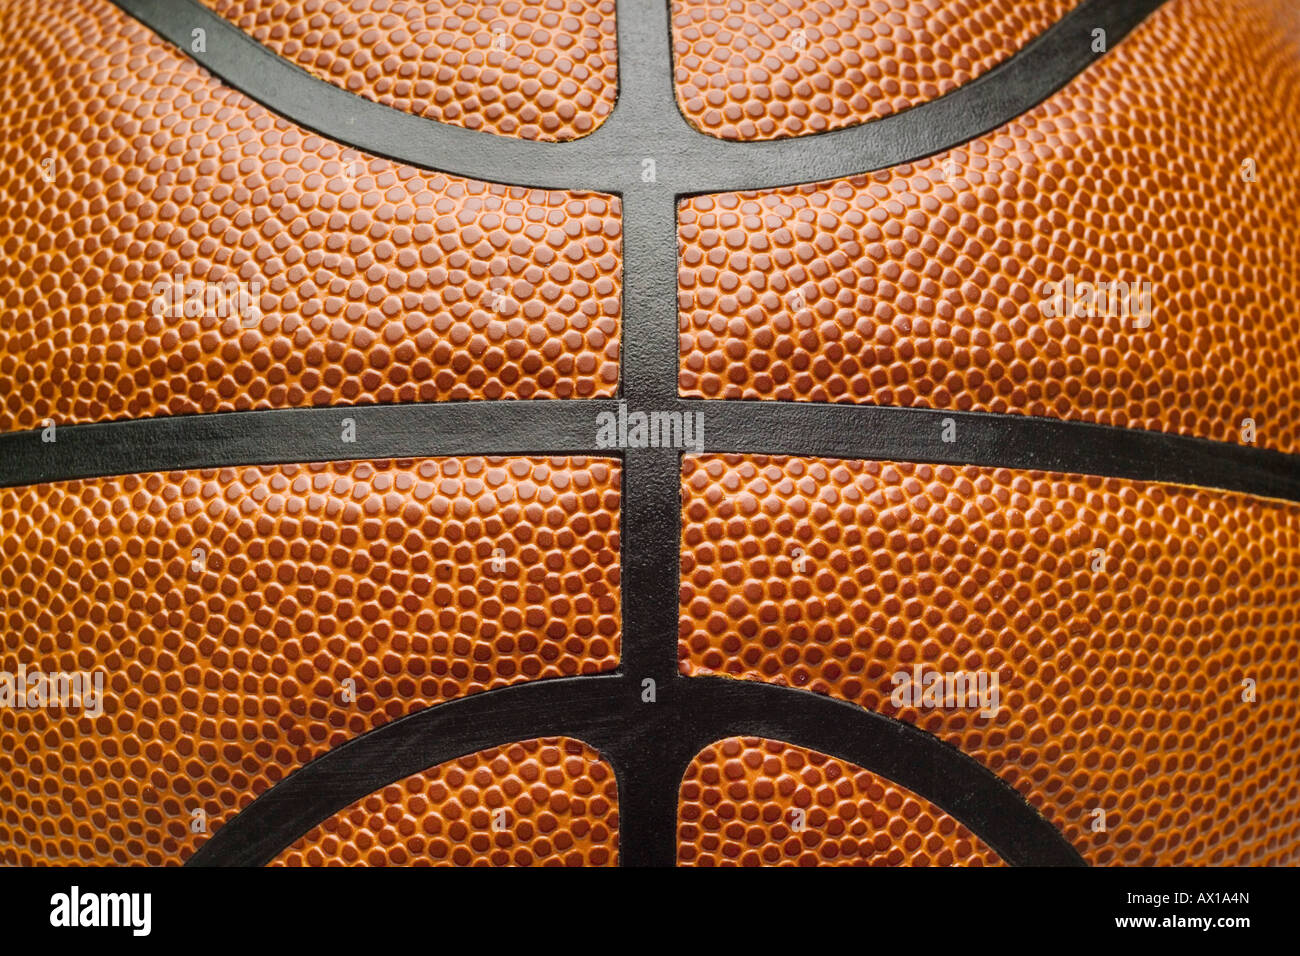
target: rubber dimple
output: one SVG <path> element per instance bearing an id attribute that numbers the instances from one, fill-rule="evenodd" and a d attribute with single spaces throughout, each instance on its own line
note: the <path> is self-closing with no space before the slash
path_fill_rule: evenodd
<path id="1" fill-rule="evenodd" d="M 817 752 L 778 741 L 747 737 L 725 739 L 703 750 L 690 764 L 681 787 L 678 834 L 679 865 L 710 866 L 1001 866 L 1001 859 L 961 823 L 912 792 L 862 768 Z"/>
<path id="2" fill-rule="evenodd" d="M 276 53 L 326 81 L 375 102 L 444 123 L 521 139 L 552 142 L 571 140 L 590 134 L 608 117 L 616 101 L 618 84 L 615 0 L 517 0 L 488 4 L 446 0 L 337 2 L 333 0 L 201 0 L 207 6 Z"/>
<path id="3" fill-rule="evenodd" d="M 0 491 L 0 674 L 97 674 L 103 689 L 99 707 L 0 707 L 0 861 L 13 865 L 45 863 L 172 864 L 186 860 L 216 828 L 293 770 L 375 727 L 443 701 L 527 681 L 612 671 L 620 659 L 619 464 L 606 459 L 451 458 L 222 469 L 76 481 Z"/>
<path id="4" fill-rule="evenodd" d="M 1070 11 L 1078 0 L 790 0 L 776 4 L 766 0 L 672 0 L 672 19 L 676 93 L 680 109 L 699 130 L 729 140 L 766 140 L 811 134 L 866 123 L 932 100 L 981 75 L 1015 53 Z"/>
<path id="5" fill-rule="evenodd" d="M 684 462 L 679 654 L 682 673 L 760 680 L 833 696 L 911 723 L 966 752 L 1014 787 L 1094 865 L 1275 865 L 1300 861 L 1300 730 L 1292 688 L 1300 678 L 1294 631 L 1300 609 L 1300 505 L 1231 493 L 1130 480 L 1005 469 L 784 457 L 687 455 Z"/>
<path id="6" fill-rule="evenodd" d="M 1172 433 L 1300 452 L 1300 223 L 1300 181 L 1288 172 L 1300 166 L 1300 8 L 1288 0 L 1176 0 L 1165 4 L 1061 91 L 994 132 L 934 157 L 853 178 L 775 190 L 694 196 L 679 204 L 680 389 L 687 397 L 796 400 L 1025 414 Z"/>
<path id="7" fill-rule="evenodd" d="M 0 184 L 9 212 L 0 219 L 0 431 L 34 428 L 45 419 L 63 423 L 267 408 L 471 399 L 585 398 L 615 394 L 618 375 L 621 274 L 621 205 L 612 195 L 505 187 L 420 170 L 348 149 L 288 123 L 228 87 L 105 0 L 21 0 L 0 10 L 0 68 L 10 80 L 0 127 Z"/>
<path id="8" fill-rule="evenodd" d="M 476 753 L 411 776 L 357 802 L 315 828 L 272 861 L 271 866 L 428 866 L 617 866 L 618 816 L 617 782 L 611 767 L 591 748 L 580 741 L 562 737 L 536 739 Z"/>

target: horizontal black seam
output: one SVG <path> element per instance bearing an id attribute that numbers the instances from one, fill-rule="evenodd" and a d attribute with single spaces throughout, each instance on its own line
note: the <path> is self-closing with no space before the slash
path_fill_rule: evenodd
<path id="1" fill-rule="evenodd" d="M 440 402 L 237 411 L 55 426 L 54 443 L 44 442 L 42 428 L 0 435 L 0 488 L 77 479 L 184 470 L 316 462 L 476 455 L 620 457 L 625 449 L 600 447 L 597 441 L 598 415 L 617 416 L 621 406 L 635 412 L 640 406 L 611 399 Z M 648 410 L 704 416 L 703 446 L 682 451 L 898 461 L 1020 469 L 1158 482 L 1234 492 L 1287 501 L 1300 501 L 1300 455 L 1164 432 L 1016 414 L 886 406 L 776 401 L 683 399 Z M 344 418 L 355 424 L 355 442 L 342 442 Z"/>

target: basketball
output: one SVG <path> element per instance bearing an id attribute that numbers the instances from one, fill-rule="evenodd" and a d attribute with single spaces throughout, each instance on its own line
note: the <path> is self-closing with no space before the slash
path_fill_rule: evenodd
<path id="1" fill-rule="evenodd" d="M 5 866 L 939 866 L 1281 866 L 1300 862 L 1300 4 L 1282 0 L 9 0 L 0 10 L 0 844 Z"/>

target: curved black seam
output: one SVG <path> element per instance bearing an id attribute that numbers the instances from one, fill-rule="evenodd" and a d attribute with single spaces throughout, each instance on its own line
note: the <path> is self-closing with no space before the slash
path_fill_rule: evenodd
<path id="1" fill-rule="evenodd" d="M 697 182 L 685 189 L 687 195 L 734 191 L 757 191 L 843 179 L 908 163 L 960 146 L 1017 120 L 1059 91 L 1108 53 L 1167 0 L 1086 0 L 992 69 L 942 95 L 877 119 L 813 134 L 770 140 L 724 140 L 701 131 L 683 117 L 684 124 L 697 136 L 693 148 L 698 153 Z M 1106 47 L 1103 53 L 1092 52 L 1092 30 L 1105 29 Z"/>
<path id="2" fill-rule="evenodd" d="M 585 742 L 611 763 L 619 783 L 620 846 L 653 847 L 661 854 L 654 860 L 622 860 L 625 865 L 652 862 L 670 865 L 675 859 L 677 797 L 686 763 L 709 745 L 730 736 L 757 736 L 811 749 L 850 762 L 908 789 L 960 821 L 1011 865 L 1083 865 L 1077 850 L 1012 787 L 973 758 L 912 725 L 840 700 L 782 686 L 717 677 L 679 678 L 660 692 L 671 699 L 641 706 L 644 718 L 629 718 L 625 697 L 639 693 L 639 683 L 618 674 L 526 682 L 440 703 L 370 731 L 308 762 L 258 797 L 219 829 L 186 863 L 191 866 L 265 865 L 320 823 L 359 800 L 409 776 L 470 753 L 523 740 L 564 735 Z M 647 752 L 639 741 L 645 734 L 668 741 L 668 762 L 661 753 L 650 763 L 661 807 L 670 799 L 675 823 L 666 829 L 654 813 L 628 812 L 647 796 L 646 786 L 628 786 L 630 763 Z"/>
<path id="3" fill-rule="evenodd" d="M 309 761 L 261 794 L 223 825 L 188 859 L 186 866 L 263 866 L 324 820 L 362 798 L 404 778 L 459 757 L 506 744 L 543 737 L 564 736 L 581 740 L 603 752 L 610 726 L 616 723 L 622 680 L 615 674 L 539 680 L 499 688 L 442 702 L 373 729 Z"/>
<path id="4" fill-rule="evenodd" d="M 763 189 L 837 179 L 908 162 L 965 143 L 1024 114 L 1104 55 L 1091 52 L 1091 30 L 1106 29 L 1108 52 L 1165 0 L 1086 0 L 1000 64 L 942 96 L 891 115 L 833 131 L 766 141 L 726 141 L 701 132 L 682 115 L 673 84 L 673 61 L 667 1 L 619 0 L 617 11 L 619 43 L 619 95 L 608 118 L 588 136 L 564 142 L 529 141 L 461 127 L 381 105 L 314 76 L 272 51 L 196 0 L 113 0 L 116 4 L 231 87 L 292 122 L 340 144 L 396 161 L 476 179 L 531 188 L 574 189 L 621 193 L 640 180 L 643 157 L 662 157 L 659 185 L 678 194 Z M 189 50 L 190 31 L 198 26 L 208 32 L 207 51 L 197 54 Z M 653 36 L 661 47 L 647 51 L 633 38 Z"/>
<path id="5" fill-rule="evenodd" d="M 596 446 L 597 415 L 619 409 L 614 399 L 439 402 L 236 411 L 56 426 L 54 443 L 44 442 L 41 429 L 0 435 L 0 487 L 129 474 L 326 461 L 481 455 L 622 457 L 623 451 Z M 1300 501 L 1300 455 L 1156 431 L 1015 414 L 885 406 L 755 400 L 681 399 L 654 408 L 704 412 L 705 452 L 895 461 L 1007 468 L 1152 481 L 1234 492 L 1287 501 Z M 340 442 L 344 418 L 355 421 L 356 442 Z"/>
<path id="6" fill-rule="evenodd" d="M 782 741 L 852 763 L 912 791 L 968 827 L 1010 865 L 1086 866 L 1077 849 L 1017 790 L 969 754 L 915 725 L 831 696 L 755 680 L 720 677 L 692 677 L 682 682 L 688 693 L 686 706 L 703 713 L 698 737 L 711 736 L 711 742 L 734 736 L 753 736 Z"/>

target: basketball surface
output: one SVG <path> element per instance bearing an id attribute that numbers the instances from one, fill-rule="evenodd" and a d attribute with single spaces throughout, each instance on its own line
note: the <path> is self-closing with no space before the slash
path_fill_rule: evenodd
<path id="1" fill-rule="evenodd" d="M 1291 865 L 1300 863 L 1300 92 L 1300 6 L 1289 0 L 80 0 L 4 0 L 0 19 L 0 862 L 5 864 L 742 866 Z"/>

